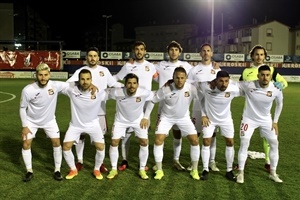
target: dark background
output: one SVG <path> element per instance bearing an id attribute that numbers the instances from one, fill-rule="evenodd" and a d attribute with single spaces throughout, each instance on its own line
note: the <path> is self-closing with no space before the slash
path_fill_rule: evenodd
<path id="1" fill-rule="evenodd" d="M 20 0 L 10 1 L 1 0 L 0 3 L 18 3 L 30 5 L 50 26 L 54 36 L 66 41 L 74 41 L 86 30 L 105 30 L 105 19 L 101 15 L 113 15 L 108 20 L 108 27 L 115 23 L 123 24 L 125 29 L 125 38 L 134 38 L 134 27 L 140 26 L 161 25 L 176 23 L 185 23 L 198 24 L 200 31 L 209 31 L 211 28 L 211 0 L 116 0 L 82 1 L 59 1 L 55 0 L 47 1 Z M 300 22 L 300 13 L 296 4 L 297 0 L 214 0 L 214 28 L 215 32 L 221 32 L 223 21 L 223 31 L 228 27 L 234 27 L 252 24 L 255 20 L 259 23 L 271 20 L 276 20 L 291 27 L 295 27 Z"/>

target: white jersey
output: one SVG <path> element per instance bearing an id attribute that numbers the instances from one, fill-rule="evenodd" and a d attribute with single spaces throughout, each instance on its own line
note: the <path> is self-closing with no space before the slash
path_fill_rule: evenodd
<path id="1" fill-rule="evenodd" d="M 277 88 L 273 85 L 273 82 L 270 82 L 268 87 L 264 88 L 261 88 L 259 84 L 258 80 L 254 81 L 247 82 L 245 81 L 239 82 L 241 90 L 242 90 L 244 95 L 245 95 L 246 102 L 243 113 L 243 117 L 245 117 L 251 119 L 256 122 L 263 123 L 271 118 L 271 110 L 274 99 L 276 103 L 276 105 L 281 105 L 277 111 L 275 108 L 274 121 L 274 122 L 278 123 L 277 122 L 282 109 L 283 100 L 283 96 L 282 91 Z"/>
<path id="2" fill-rule="evenodd" d="M 129 96 L 126 91 L 126 88 L 111 88 L 107 90 L 108 92 L 108 98 L 116 100 L 116 106 L 115 121 L 123 122 L 124 123 L 128 122 L 132 122 L 143 117 L 144 113 L 143 109 L 146 101 L 150 101 L 153 99 L 154 93 L 149 90 L 142 88 L 139 87 L 136 92 L 133 96 Z"/>
<path id="3" fill-rule="evenodd" d="M 158 74 L 158 78 L 159 88 L 163 86 L 168 80 L 173 79 L 173 75 L 175 68 L 179 67 L 183 67 L 186 71 L 187 75 L 192 67 L 188 62 L 178 60 L 177 62 L 163 61 L 160 62 L 155 65 Z"/>
<path id="4" fill-rule="evenodd" d="M 84 66 L 76 70 L 74 74 L 66 81 L 69 82 L 73 82 L 78 81 L 79 77 L 79 72 L 83 69 L 87 69 L 91 71 L 92 77 L 92 83 L 96 86 L 97 86 L 99 91 L 102 90 L 106 89 L 108 87 L 122 87 L 123 85 L 115 80 L 115 79 L 107 68 L 103 66 L 98 65 L 94 68 L 92 68 L 88 66 Z M 101 108 L 99 111 L 99 115 L 105 115 L 106 111 L 105 101 L 102 101 L 101 104 Z"/>
<path id="5" fill-rule="evenodd" d="M 93 125 L 95 121 L 98 121 L 98 114 L 101 106 L 101 102 L 106 100 L 106 93 L 103 89 L 99 92 L 97 92 L 93 95 L 92 96 L 91 91 L 82 91 L 76 86 L 72 87 L 69 87 L 62 91 L 62 93 L 66 95 L 70 98 L 71 106 L 71 122 L 70 122 L 74 127 L 85 128 Z"/>
<path id="6" fill-rule="evenodd" d="M 222 69 L 214 69 L 212 65 L 212 63 L 208 65 L 205 65 L 201 63 L 199 63 L 199 64 L 192 68 L 189 73 L 188 75 L 188 79 L 197 82 L 204 82 L 211 81 L 216 78 L 216 73 Z M 199 111 L 201 110 L 200 105 L 200 103 L 196 101 L 193 102 L 193 108 L 191 108 L 195 111 Z"/>
<path id="7" fill-rule="evenodd" d="M 29 121 L 35 124 L 35 125 L 42 126 L 54 119 L 55 119 L 55 112 L 57 103 L 57 99 L 58 95 L 63 89 L 68 87 L 69 83 L 64 82 L 60 81 L 55 81 L 49 80 L 45 87 L 39 87 L 38 82 L 35 82 L 24 87 L 22 91 L 21 97 L 20 108 L 20 116 L 22 123 L 22 127 L 26 127 Z"/>
<path id="8" fill-rule="evenodd" d="M 240 96 L 240 92 L 239 87 L 237 83 L 230 80 L 227 88 L 225 91 L 221 91 L 216 87 L 215 89 L 211 89 L 210 86 L 209 82 L 199 82 L 200 90 L 204 97 L 205 115 L 209 118 L 211 122 L 218 124 L 221 124 L 226 123 L 232 121 L 231 109 L 231 103 L 233 98 L 239 96 Z"/>
<path id="9" fill-rule="evenodd" d="M 198 99 L 198 97 L 197 90 L 195 86 L 191 84 L 186 82 L 183 88 L 179 90 L 176 88 L 174 83 L 173 83 L 168 86 L 161 87 L 156 93 L 153 99 L 154 103 L 163 101 L 163 105 L 161 109 L 161 116 L 164 116 L 168 118 L 177 119 L 184 117 L 189 116 L 189 107 L 191 102 L 194 98 Z"/>
<path id="10" fill-rule="evenodd" d="M 139 80 L 139 86 L 144 88 L 148 90 L 151 90 L 152 88 L 152 80 L 155 75 L 156 77 L 156 71 L 155 66 L 151 63 L 145 60 L 141 63 L 139 63 L 135 61 L 134 62 L 133 64 L 127 62 L 115 76 L 116 79 L 119 80 L 123 80 L 125 76 L 129 73 L 133 73 L 138 76 Z"/>

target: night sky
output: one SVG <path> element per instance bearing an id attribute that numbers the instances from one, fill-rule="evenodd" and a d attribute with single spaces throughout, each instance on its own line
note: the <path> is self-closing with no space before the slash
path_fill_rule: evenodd
<path id="1" fill-rule="evenodd" d="M 53 0 L 40 2 L 37 4 L 32 0 L 25 0 L 5 1 L 3 2 L 12 3 L 17 3 L 21 2 L 27 4 L 36 9 L 37 13 L 49 24 L 55 35 L 61 36 L 64 41 L 67 38 L 78 38 L 81 33 L 86 30 L 105 30 L 105 19 L 101 15 L 113 15 L 108 20 L 108 24 L 120 23 L 124 25 L 125 29 L 125 37 L 130 38 L 134 37 L 134 27 L 139 26 L 147 26 L 151 24 L 171 24 L 175 22 L 189 23 L 198 24 L 202 32 L 211 30 L 211 0 L 102 0 L 95 3 L 91 1 L 77 1 L 67 4 L 62 1 Z M 300 21 L 300 14 L 296 4 L 297 0 L 214 0 L 214 28 L 215 32 L 221 31 L 221 25 L 223 20 L 223 31 L 229 26 L 251 25 L 255 18 L 258 23 L 268 20 L 277 20 L 291 27 L 295 27 Z"/>

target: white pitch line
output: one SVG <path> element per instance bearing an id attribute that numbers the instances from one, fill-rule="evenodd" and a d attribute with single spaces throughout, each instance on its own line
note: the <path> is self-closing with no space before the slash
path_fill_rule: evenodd
<path id="1" fill-rule="evenodd" d="M 16 95 L 10 93 L 2 92 L 0 90 L 0 93 L 12 96 L 11 98 L 6 100 L 0 101 L 0 103 L 4 103 L 12 100 L 16 98 Z"/>

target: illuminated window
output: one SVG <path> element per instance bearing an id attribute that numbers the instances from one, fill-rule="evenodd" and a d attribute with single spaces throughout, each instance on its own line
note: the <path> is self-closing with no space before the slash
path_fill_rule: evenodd
<path id="1" fill-rule="evenodd" d="M 273 36 L 273 32 L 271 28 L 269 28 L 268 27 L 266 36 L 268 37 L 272 37 Z"/>

